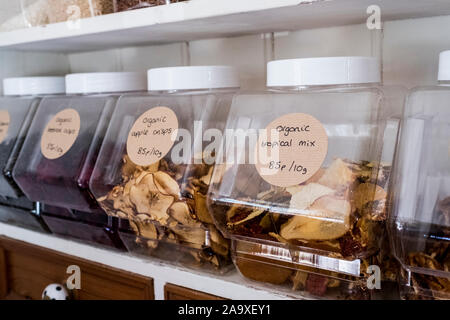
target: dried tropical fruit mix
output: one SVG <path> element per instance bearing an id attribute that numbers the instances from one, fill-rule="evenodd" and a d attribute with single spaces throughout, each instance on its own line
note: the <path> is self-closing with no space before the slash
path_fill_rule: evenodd
<path id="1" fill-rule="evenodd" d="M 261 179 L 251 166 L 242 165 L 237 170 L 236 178 L 235 187 L 241 195 L 232 204 L 221 202 L 220 198 L 211 203 L 218 219 L 226 218 L 225 224 L 229 232 L 236 236 L 256 238 L 305 247 L 324 249 L 334 252 L 337 257 L 348 259 L 364 258 L 377 252 L 379 246 L 375 243 L 383 233 L 386 217 L 387 179 L 390 170 L 389 166 L 365 162 L 358 163 L 338 158 L 334 160 L 328 168 L 321 169 L 307 182 L 296 186 L 285 188 L 271 186 Z M 228 181 L 228 171 L 224 173 L 223 184 Z M 253 205 L 250 200 L 254 196 L 256 200 Z"/>
<path id="2" fill-rule="evenodd" d="M 211 178 L 213 166 L 205 164 L 181 165 L 176 165 L 167 157 L 149 166 L 139 166 L 134 164 L 126 154 L 123 158 L 122 175 L 122 182 L 116 186 L 105 196 L 98 200 L 103 209 L 112 215 L 124 219 L 128 219 L 131 227 L 138 236 L 135 241 L 151 249 L 156 249 L 161 242 L 172 244 L 179 244 L 189 249 L 189 253 L 199 265 L 208 264 L 220 268 L 229 263 L 229 244 L 215 227 L 206 205 L 206 195 Z"/>
<path id="3" fill-rule="evenodd" d="M 334 299 L 347 299 L 354 300 L 369 299 L 371 295 L 367 287 L 366 277 L 357 277 L 336 272 L 317 268 L 310 266 L 294 263 L 298 258 L 292 250 L 268 245 L 252 243 L 244 241 L 233 241 L 234 247 L 233 255 L 234 261 L 240 273 L 247 278 L 257 281 L 269 283 L 275 285 L 283 285 L 287 288 L 287 292 L 300 292 L 308 294 L 314 297 L 331 297 Z M 368 265 L 377 263 L 376 257 L 362 261 L 361 270 L 365 270 Z M 274 258 L 274 256 L 283 256 L 285 259 Z"/>
<path id="4" fill-rule="evenodd" d="M 390 166 L 368 162 L 357 162 L 336 158 L 328 167 L 322 168 L 310 179 L 304 183 L 286 188 L 271 185 L 264 181 L 252 165 L 242 165 L 226 169 L 218 167 L 214 175 L 215 180 L 221 180 L 220 185 L 226 185 L 233 179 L 235 193 L 231 200 L 210 194 L 210 207 L 220 225 L 226 226 L 226 232 L 232 235 L 233 239 L 263 243 L 268 245 L 289 248 L 292 260 L 289 267 L 283 266 L 269 257 L 277 254 L 265 255 L 251 249 L 239 251 L 235 257 L 237 266 L 244 275 L 255 280 L 278 284 L 290 282 L 295 290 L 305 290 L 316 295 L 324 295 L 327 287 L 336 288 L 349 283 L 345 290 L 352 289 L 359 274 L 352 277 L 339 275 L 344 281 L 340 283 L 336 273 L 334 281 L 328 282 L 334 277 L 319 269 L 309 270 L 294 263 L 296 252 L 316 252 L 323 256 L 351 261 L 361 259 L 360 273 L 365 273 L 367 266 L 374 264 L 381 265 L 383 257 L 380 253 L 381 242 L 385 233 L 387 188 Z M 299 278 L 303 279 L 310 285 L 300 285 Z M 273 271 L 262 272 L 266 267 Z M 363 290 L 364 284 L 357 290 Z"/>
<path id="5" fill-rule="evenodd" d="M 407 255 L 405 263 L 409 266 L 414 268 L 429 269 L 432 273 L 436 272 L 435 276 L 429 273 L 411 272 L 410 279 L 411 290 L 407 293 L 405 298 L 410 299 L 450 299 L 450 243 L 447 241 L 428 241 L 425 246 L 425 250 L 421 252 L 411 252 Z M 450 201 L 450 196 L 438 203 L 437 210 L 439 225 L 434 227 L 438 229 L 432 232 L 434 236 L 429 238 L 446 239 L 450 236 Z"/>

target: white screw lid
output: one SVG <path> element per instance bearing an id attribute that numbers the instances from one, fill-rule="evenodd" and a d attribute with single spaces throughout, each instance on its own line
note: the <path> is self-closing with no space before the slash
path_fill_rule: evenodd
<path id="1" fill-rule="evenodd" d="M 64 77 L 18 77 L 14 78 L 5 78 L 3 81 L 3 94 L 6 96 L 19 96 L 40 95 L 44 95 L 61 94 L 65 93 L 65 81 Z"/>
<path id="2" fill-rule="evenodd" d="M 80 94 L 103 93 L 108 93 L 140 91 L 145 91 L 147 87 L 147 81 L 145 73 L 135 72 L 106 72 L 102 73 L 86 73 L 70 74 L 66 76 L 66 94 Z"/>
<path id="3" fill-rule="evenodd" d="M 448 50 L 440 53 L 439 60 L 439 64 L 438 81 L 450 81 L 450 50 Z"/>
<path id="4" fill-rule="evenodd" d="M 373 57 L 323 57 L 319 58 L 311 58 L 293 59 L 272 61 L 268 63 L 267 78 L 267 87 L 300 86 L 332 85 L 353 84 L 376 83 L 381 82 L 380 65 L 379 60 Z"/>
<path id="5" fill-rule="evenodd" d="M 189 66 L 185 67 L 174 67 L 150 69 L 148 72 L 148 91 L 190 90 L 201 89 L 234 88 L 239 88 L 240 86 L 239 75 L 236 69 L 230 66 Z"/>

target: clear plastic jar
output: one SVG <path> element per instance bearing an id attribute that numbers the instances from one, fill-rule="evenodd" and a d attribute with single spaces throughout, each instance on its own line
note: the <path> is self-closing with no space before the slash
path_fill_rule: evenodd
<path id="1" fill-rule="evenodd" d="M 49 23 L 55 23 L 92 17 L 102 15 L 109 14 L 114 12 L 114 0 L 46 0 L 48 7 L 48 19 Z"/>
<path id="2" fill-rule="evenodd" d="M 208 147 L 212 141 L 202 139 L 204 134 L 220 135 L 224 127 L 233 96 L 239 85 L 237 72 L 230 66 L 207 66 L 203 67 L 183 67 L 152 69 L 148 72 L 150 94 L 122 96 L 114 113 L 94 170 L 90 185 L 93 193 L 103 208 L 109 215 L 123 219 L 120 226 L 121 236 L 129 251 L 152 256 L 181 265 L 212 271 L 225 272 L 231 264 L 229 241 L 225 240 L 215 227 L 206 206 L 206 195 L 213 168 L 214 154 Z"/>
<path id="3" fill-rule="evenodd" d="M 410 92 L 407 100 L 397 152 L 393 181 L 393 194 L 390 230 L 391 242 L 395 255 L 402 265 L 401 279 L 402 299 L 450 299 L 450 151 L 450 111 L 448 103 L 450 96 L 450 51 L 445 51 L 440 54 L 439 77 L 440 85 L 416 88 Z"/>
<path id="4" fill-rule="evenodd" d="M 369 298 L 370 293 L 366 285 L 368 265 L 381 265 L 377 258 L 384 238 L 388 185 L 402 100 L 390 91 L 388 100 L 380 83 L 380 68 L 377 59 L 368 57 L 334 57 L 272 61 L 268 65 L 268 92 L 239 93 L 234 99 L 227 125 L 223 153 L 217 160 L 208 197 L 209 208 L 219 229 L 233 241 L 233 256 L 235 264 L 243 276 L 250 279 L 292 288 L 297 293 L 338 298 Z"/>
<path id="5" fill-rule="evenodd" d="M 4 0 L 0 0 L 0 32 L 6 32 L 24 28 L 29 27 L 30 25 L 29 20 L 28 22 L 26 11 L 22 5 L 23 0 L 18 1 Z M 46 13 L 44 9 L 44 11 L 38 10 L 39 2 L 43 2 L 38 0 L 28 1 L 30 5 L 30 9 L 35 15 L 36 25 L 47 22 Z"/>
<path id="6" fill-rule="evenodd" d="M 21 226 L 39 230 L 47 230 L 41 219 L 34 203 L 26 198 L 13 179 L 12 175 L 12 171 L 16 163 L 17 157 L 21 149 L 31 123 L 40 102 L 44 96 L 56 95 L 65 93 L 65 86 L 64 77 L 24 77 L 20 78 L 10 78 L 4 79 L 3 84 L 4 97 L 0 97 L 0 167 L 1 171 L 0 178 L 0 221 L 17 224 Z"/>
<path id="7" fill-rule="evenodd" d="M 114 11 L 117 12 L 132 10 L 150 7 L 169 4 L 172 3 L 187 1 L 188 0 L 114 0 Z"/>
<path id="8" fill-rule="evenodd" d="M 58 217 L 67 218 L 67 210 L 73 214 L 73 220 L 81 222 L 79 228 L 83 229 L 82 223 L 87 224 L 92 223 L 103 227 L 108 223 L 108 219 L 89 190 L 89 182 L 99 150 L 113 111 L 119 96 L 125 92 L 145 90 L 146 86 L 146 79 L 144 74 L 131 72 L 121 73 L 101 73 L 73 74 L 66 76 L 66 95 L 61 97 L 43 98 L 31 125 L 13 171 L 13 178 L 29 199 L 44 204 L 44 221 L 48 214 Z M 61 230 L 51 229 L 53 233 L 62 234 Z M 50 213 L 46 211 L 45 206 L 53 208 Z M 60 213 L 54 208 L 60 208 Z"/>

